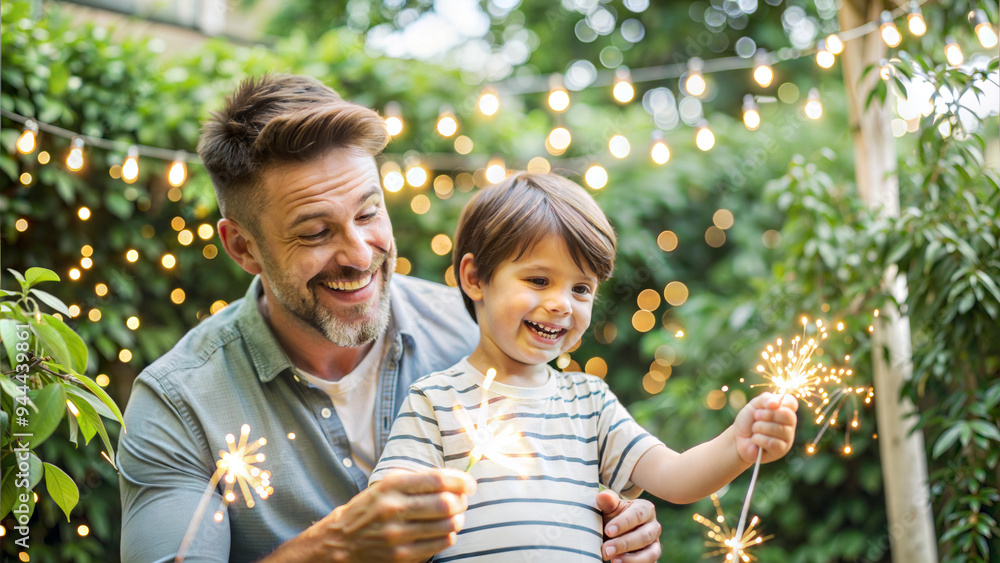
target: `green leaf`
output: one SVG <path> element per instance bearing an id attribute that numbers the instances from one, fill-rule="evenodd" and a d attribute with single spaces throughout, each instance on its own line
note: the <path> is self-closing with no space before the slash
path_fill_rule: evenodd
<path id="1" fill-rule="evenodd" d="M 9 471 L 0 484 L 0 518 L 4 518 L 19 504 L 19 494 L 26 494 L 27 517 L 30 517 L 33 512 L 35 506 L 34 495 L 22 488 L 16 486 L 18 483 L 17 471 Z"/>
<path id="2" fill-rule="evenodd" d="M 939 438 L 935 444 L 932 451 L 932 457 L 936 459 L 952 446 L 958 440 L 964 426 L 963 424 L 957 424 L 944 432 Z"/>
<path id="3" fill-rule="evenodd" d="M 66 396 L 62 383 L 51 383 L 33 395 L 33 402 L 38 408 L 38 412 L 31 414 L 28 418 L 28 424 L 25 428 L 24 432 L 32 435 L 32 446 L 36 447 L 47 439 L 57 427 L 66 410 Z"/>
<path id="4" fill-rule="evenodd" d="M 92 380 L 88 377 L 82 374 L 73 374 L 72 377 L 78 380 L 100 399 L 111 411 L 120 424 L 124 427 L 124 423 L 122 414 L 119 408 L 112 398 L 99 386 Z"/>
<path id="5" fill-rule="evenodd" d="M 77 486 L 73 480 L 61 469 L 53 465 L 45 462 L 45 478 L 47 491 L 56 503 L 63 510 L 69 522 L 71 512 L 77 504 L 79 500 L 79 491 Z"/>
<path id="6" fill-rule="evenodd" d="M 114 448 L 108 435 L 103 421 L 96 408 L 87 400 L 82 397 L 78 396 L 69 398 L 79 409 L 80 415 L 77 419 L 85 438 L 85 443 L 89 443 L 95 432 L 101 436 L 105 449 L 110 459 L 114 459 Z"/>
<path id="7" fill-rule="evenodd" d="M 33 267 L 28 269 L 25 275 L 25 281 L 28 287 L 31 287 L 38 283 L 46 281 L 60 281 L 59 276 L 54 272 L 45 268 Z"/>
<path id="8" fill-rule="evenodd" d="M 8 270 L 15 278 L 21 285 L 23 290 L 25 287 L 26 281 L 24 277 L 18 271 L 8 268 Z"/>
<path id="9" fill-rule="evenodd" d="M 70 315 L 69 310 L 61 300 L 49 293 L 35 288 L 33 288 L 29 291 L 50 307 L 55 310 L 69 317 Z"/>
<path id="10" fill-rule="evenodd" d="M 6 350 L 9 365 L 12 369 L 20 362 L 16 362 L 17 352 L 16 345 L 25 339 L 20 338 L 17 330 L 19 323 L 12 319 L 0 319 L 0 339 L 3 343 Z"/>
<path id="11" fill-rule="evenodd" d="M 30 322 L 31 329 L 39 339 L 43 350 L 42 355 L 51 355 L 54 361 L 61 366 L 67 367 L 72 365 L 72 357 L 66 343 L 63 338 L 58 329 L 49 324 L 34 322 Z"/>
<path id="12" fill-rule="evenodd" d="M 47 323 L 56 329 L 61 337 L 69 353 L 71 359 L 71 363 L 63 365 L 78 373 L 86 371 L 88 359 L 88 349 L 80 336 L 62 321 L 52 315 L 44 314 L 43 317 Z"/>
<path id="13" fill-rule="evenodd" d="M 988 439 L 1000 442 L 1000 429 L 983 420 L 975 420 L 970 423 L 970 425 L 976 433 Z"/>
<path id="14" fill-rule="evenodd" d="M 64 388 L 68 395 L 73 395 L 88 402 L 100 416 L 110 419 L 114 419 L 115 415 L 103 402 L 88 391 L 75 385 L 68 385 Z"/>

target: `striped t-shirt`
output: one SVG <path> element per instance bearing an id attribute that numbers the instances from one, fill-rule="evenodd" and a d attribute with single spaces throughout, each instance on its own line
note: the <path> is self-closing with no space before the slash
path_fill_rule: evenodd
<path id="1" fill-rule="evenodd" d="M 470 499 L 465 524 L 455 545 L 435 556 L 434 561 L 601 561 L 602 517 L 595 503 L 600 484 L 625 496 L 635 496 L 641 491 L 629 481 L 633 468 L 643 453 L 661 442 L 639 426 L 601 379 L 581 373 L 561 373 L 551 368 L 545 385 L 533 389 L 493 383 L 485 394 L 485 417 L 482 413 L 484 376 L 465 359 L 449 369 L 426 376 L 413 384 L 397 418 L 382 456 L 371 476 L 370 484 L 382 479 L 386 470 L 402 468 L 417 470 L 446 467 L 466 470 L 476 442 L 486 455 L 470 469 L 479 489 Z"/>

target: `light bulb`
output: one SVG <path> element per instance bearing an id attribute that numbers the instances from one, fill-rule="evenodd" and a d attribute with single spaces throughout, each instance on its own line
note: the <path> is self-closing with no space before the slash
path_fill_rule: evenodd
<path id="1" fill-rule="evenodd" d="M 882 59 L 880 62 L 879 74 L 881 79 L 884 81 L 888 81 L 892 77 L 893 73 L 892 67 L 888 61 Z"/>
<path id="2" fill-rule="evenodd" d="M 480 97 L 478 106 L 481 113 L 487 116 L 493 116 L 499 109 L 500 101 L 496 91 L 491 88 L 486 88 Z"/>
<path id="3" fill-rule="evenodd" d="M 696 140 L 696 144 L 699 149 L 703 151 L 708 151 L 715 145 L 715 137 L 712 131 L 710 130 L 706 121 L 703 120 L 697 127 Z"/>
<path id="4" fill-rule="evenodd" d="M 127 157 L 122 166 L 122 179 L 127 183 L 132 183 L 136 181 L 139 172 L 138 161 L 138 151 L 137 147 L 133 146 L 128 149 Z"/>
<path id="5" fill-rule="evenodd" d="M 620 159 L 627 157 L 630 152 L 630 145 L 626 137 L 622 135 L 614 135 L 609 142 L 609 149 L 613 156 Z"/>
<path id="6" fill-rule="evenodd" d="M 445 109 L 439 116 L 437 124 L 437 130 L 439 134 L 445 137 L 451 137 L 457 132 L 458 126 L 457 121 L 453 113 Z"/>
<path id="7" fill-rule="evenodd" d="M 634 98 L 634 89 L 630 81 L 630 75 L 628 70 L 624 68 L 620 68 L 616 70 L 616 77 L 613 92 L 613 97 L 620 103 L 628 103 Z"/>
<path id="8" fill-rule="evenodd" d="M 982 46 L 989 49 L 997 46 L 998 42 L 998 37 L 987 17 L 985 11 L 981 9 L 976 9 L 972 15 L 973 23 L 975 32 Z"/>
<path id="9" fill-rule="evenodd" d="M 907 17 L 909 30 L 912 35 L 917 36 L 922 36 L 927 32 L 927 27 L 918 4 L 911 0 L 909 7 L 909 13 Z"/>
<path id="10" fill-rule="evenodd" d="M 806 115 L 811 119 L 816 120 L 820 118 L 822 114 L 822 105 L 819 98 L 819 94 L 818 89 L 814 88 L 810 90 L 805 108 Z"/>
<path id="11" fill-rule="evenodd" d="M 488 182 L 495 184 L 503 180 L 506 176 L 506 169 L 503 160 L 495 159 L 490 161 L 486 169 L 485 175 Z"/>
<path id="12" fill-rule="evenodd" d="M 743 108 L 743 120 L 748 130 L 755 130 L 760 126 L 761 120 L 758 106 L 752 95 L 748 94 L 744 97 Z"/>
<path id="13" fill-rule="evenodd" d="M 835 62 L 835 55 L 827 49 L 826 40 L 821 40 L 818 44 L 817 48 L 816 63 L 822 68 L 827 69 L 832 67 Z"/>
<path id="14" fill-rule="evenodd" d="M 597 190 L 602 188 L 607 185 L 608 179 L 607 171 L 601 166 L 597 164 L 594 164 L 586 171 L 584 179 L 586 184 L 593 189 Z"/>
<path id="15" fill-rule="evenodd" d="M 653 161 L 657 164 L 662 165 L 669 161 L 670 155 L 670 151 L 663 138 L 663 132 L 656 130 L 653 134 L 653 143 L 650 154 Z"/>
<path id="16" fill-rule="evenodd" d="M 36 139 L 38 127 L 35 121 L 29 119 L 25 123 L 25 127 L 16 144 L 18 151 L 23 154 L 29 154 L 34 151 L 37 145 Z"/>
<path id="17" fill-rule="evenodd" d="M 956 67 L 964 63 L 964 55 L 961 49 L 953 37 L 947 37 L 946 40 L 945 50 L 944 48 L 946 58 L 949 64 Z"/>
<path id="18" fill-rule="evenodd" d="M 881 37 L 888 47 L 895 47 L 899 45 L 902 39 L 902 37 L 894 23 L 890 11 L 883 11 L 880 17 L 881 21 L 880 28 Z"/>
<path id="19" fill-rule="evenodd" d="M 571 144 L 571 135 L 569 131 L 562 127 L 555 127 L 550 133 L 547 139 L 548 143 L 556 152 L 563 151 Z"/>
<path id="20" fill-rule="evenodd" d="M 688 64 L 688 72 L 687 77 L 684 83 L 685 90 L 691 95 L 696 97 L 700 97 L 706 92 L 707 85 L 702 74 L 704 66 L 703 60 L 697 57 L 693 57 Z"/>
<path id="21" fill-rule="evenodd" d="M 71 142 L 71 148 L 66 161 L 67 168 L 72 171 L 79 171 L 84 165 L 83 149 L 84 143 L 82 137 L 74 137 Z"/>
<path id="22" fill-rule="evenodd" d="M 768 61 L 767 51 L 759 49 L 754 57 L 754 67 L 753 76 L 755 81 L 762 87 L 767 87 L 772 83 L 774 76 L 773 72 Z"/>
<path id="23" fill-rule="evenodd" d="M 405 184 L 405 180 L 402 174 L 397 170 L 393 170 L 386 173 L 383 177 L 383 184 L 385 189 L 390 192 L 397 192 L 401 190 Z"/>
<path id="24" fill-rule="evenodd" d="M 388 134 L 392 137 L 399 135 L 402 131 L 404 127 L 404 123 L 401 117 L 401 110 L 399 104 L 393 101 L 388 103 L 385 110 L 386 116 L 385 121 Z"/>
<path id="25" fill-rule="evenodd" d="M 551 90 L 548 96 L 547 101 L 549 106 L 553 111 L 558 112 L 564 111 L 569 107 L 570 99 L 567 91 L 561 88 Z"/>
<path id="26" fill-rule="evenodd" d="M 405 176 L 407 182 L 414 187 L 420 187 L 426 184 L 428 177 L 428 173 L 426 169 L 420 165 L 416 165 L 407 169 Z"/>
<path id="27" fill-rule="evenodd" d="M 826 45 L 828 49 L 832 54 L 837 55 L 841 54 L 844 49 L 844 45 L 842 41 L 837 34 L 830 34 L 826 39 Z"/>
<path id="28" fill-rule="evenodd" d="M 171 165 L 168 172 L 168 182 L 172 187 L 179 188 L 185 181 L 187 172 L 185 163 L 186 155 L 183 151 L 179 151 L 174 161 Z"/>

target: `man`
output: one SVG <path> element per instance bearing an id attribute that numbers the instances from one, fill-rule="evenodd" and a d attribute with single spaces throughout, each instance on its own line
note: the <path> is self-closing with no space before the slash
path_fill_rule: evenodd
<path id="1" fill-rule="evenodd" d="M 126 411 L 118 458 L 123 506 L 122 558 L 125 562 L 171 561 L 183 542 L 187 561 L 422 561 L 455 542 L 475 482 L 462 472 L 396 473 L 366 490 L 367 477 L 387 441 L 392 421 L 410 384 L 417 378 L 450 365 L 473 350 L 477 333 L 456 291 L 428 282 L 393 274 L 396 250 L 374 159 L 389 140 L 382 119 L 371 110 L 346 101 L 314 79 L 298 76 L 266 76 L 245 81 L 204 127 L 198 151 L 213 181 L 222 216 L 218 229 L 226 253 L 255 278 L 245 296 L 189 332 L 171 351 L 148 367 L 137 380 Z M 653 561 L 659 556 L 659 526 L 648 501 L 625 502 L 606 492 L 596 500 L 606 519 L 604 557 L 624 561 Z M 272 495 L 250 508 L 244 491 L 224 508 L 219 488 L 209 486 L 220 452 L 230 452 L 232 436 L 249 424 L 249 439 L 265 438 L 264 460 L 251 459 L 258 470 L 268 470 Z M 210 498 L 202 519 L 193 518 L 201 501 Z"/>

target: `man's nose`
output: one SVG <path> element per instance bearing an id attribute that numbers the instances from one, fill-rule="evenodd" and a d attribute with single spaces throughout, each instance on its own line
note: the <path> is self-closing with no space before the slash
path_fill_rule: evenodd
<path id="1" fill-rule="evenodd" d="M 352 268 L 363 271 L 368 270 L 371 265 L 373 256 L 373 251 L 370 245 L 366 241 L 361 231 L 355 227 L 352 226 L 342 231 L 337 241 L 338 246 L 335 256 L 336 261 L 339 266 Z"/>

